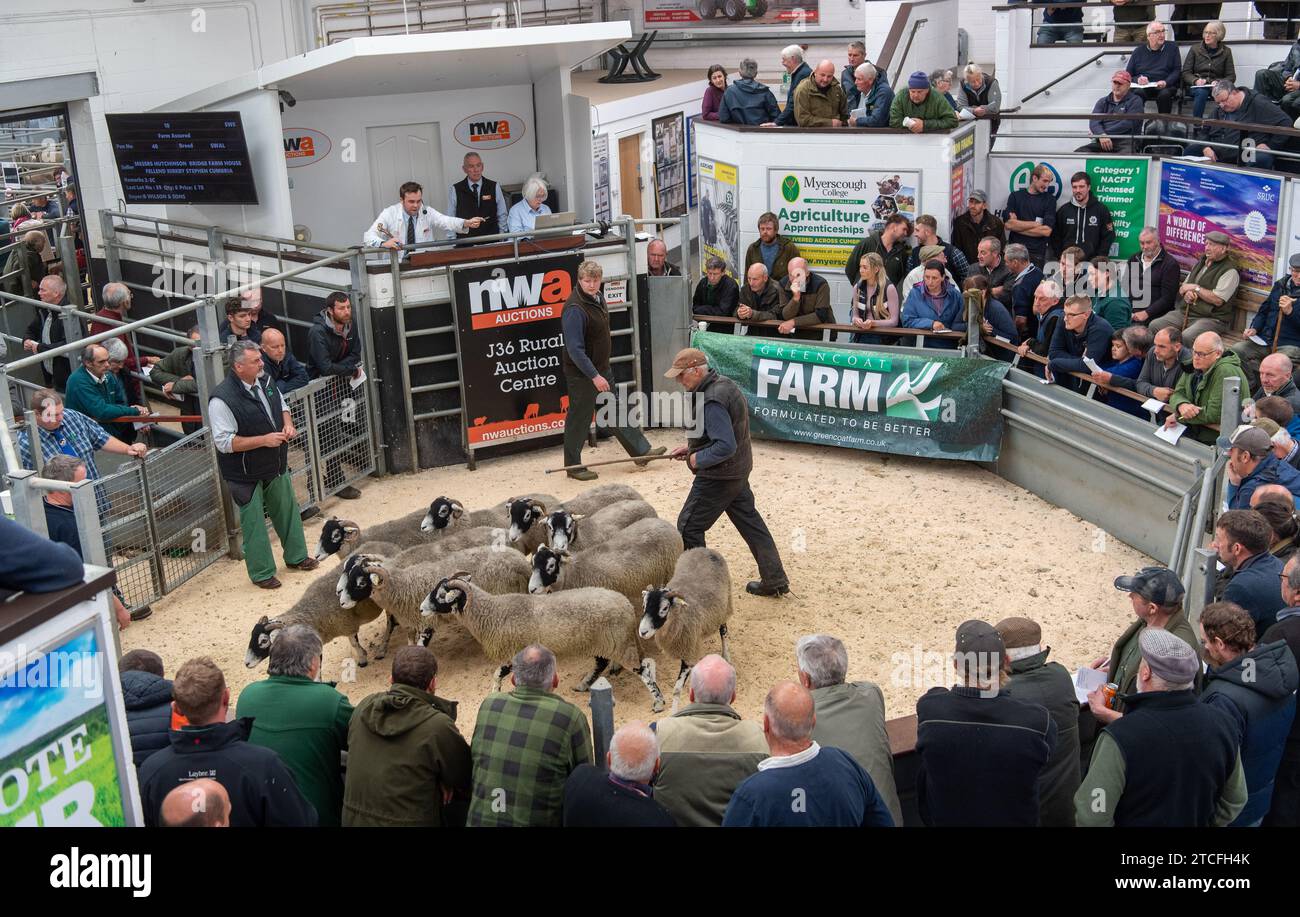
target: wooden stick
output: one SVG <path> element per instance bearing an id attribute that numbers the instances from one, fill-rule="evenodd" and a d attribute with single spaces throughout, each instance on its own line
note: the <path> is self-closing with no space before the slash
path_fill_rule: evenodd
<path id="1" fill-rule="evenodd" d="M 661 454 L 653 456 L 631 457 L 620 459 L 566 466 L 545 470 L 545 474 L 564 472 L 631 462 L 645 462 L 675 458 L 670 454 Z"/>
<path id="2" fill-rule="evenodd" d="M 1277 309 L 1278 312 L 1276 321 L 1274 334 L 1272 340 L 1272 344 L 1270 353 L 1276 353 L 1280 334 L 1280 329 L 1283 317 L 1283 313 L 1279 302 Z"/>

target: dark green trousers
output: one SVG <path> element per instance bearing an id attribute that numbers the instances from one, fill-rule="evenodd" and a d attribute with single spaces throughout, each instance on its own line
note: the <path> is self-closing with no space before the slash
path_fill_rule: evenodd
<path id="1" fill-rule="evenodd" d="M 564 440 L 564 463 L 567 466 L 580 464 L 583 444 L 588 434 L 596 407 L 597 390 L 591 380 L 583 376 L 565 373 L 568 387 L 569 406 L 565 421 Z M 627 427 L 608 427 L 630 456 L 641 456 L 650 449 L 650 445 L 640 430 Z"/>

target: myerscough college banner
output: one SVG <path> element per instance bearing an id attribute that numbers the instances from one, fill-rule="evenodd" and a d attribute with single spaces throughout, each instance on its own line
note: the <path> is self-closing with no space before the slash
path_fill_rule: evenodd
<path id="1" fill-rule="evenodd" d="M 760 438 L 813 443 L 895 454 L 986 462 L 997 460 L 1002 432 L 1001 383 L 1010 365 L 999 361 L 963 358 L 933 350 L 916 355 L 879 352 L 808 342 L 696 332 L 691 344 L 707 353 L 711 365 L 740 386 L 751 408 L 751 433 Z"/>

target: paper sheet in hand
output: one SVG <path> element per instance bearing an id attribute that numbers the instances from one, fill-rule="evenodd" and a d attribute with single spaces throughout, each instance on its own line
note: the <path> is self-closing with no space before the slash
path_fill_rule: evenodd
<path id="1" fill-rule="evenodd" d="M 1088 367 L 1089 371 L 1093 373 L 1098 373 L 1104 371 L 1100 365 L 1091 357 L 1085 356 L 1083 359 L 1084 364 Z"/>
<path id="2" fill-rule="evenodd" d="M 1107 683 L 1108 674 L 1100 670 L 1086 667 L 1080 667 L 1075 674 L 1074 682 L 1076 697 L 1081 706 L 1088 703 L 1088 694 Z"/>
<path id="3" fill-rule="evenodd" d="M 865 104 L 863 106 L 852 110 L 849 114 L 849 121 L 850 125 L 856 125 L 857 119 L 866 117 L 866 108 Z"/>
<path id="4" fill-rule="evenodd" d="M 1250 341 L 1258 345 L 1268 347 L 1269 343 L 1258 335 L 1251 335 L 1249 338 Z"/>
<path id="5" fill-rule="evenodd" d="M 1187 428 L 1185 424 L 1176 423 L 1171 427 L 1167 427 L 1162 424 L 1155 430 L 1155 435 L 1159 438 L 1168 442 L 1172 445 L 1177 443 Z"/>
<path id="6" fill-rule="evenodd" d="M 1148 398 L 1142 405 L 1142 409 L 1154 413 L 1158 413 L 1167 408 L 1167 404 L 1154 398 Z"/>
<path id="7" fill-rule="evenodd" d="M 349 383 L 352 389 L 358 389 L 367 379 L 364 369 L 359 369 L 357 375 L 352 378 Z"/>

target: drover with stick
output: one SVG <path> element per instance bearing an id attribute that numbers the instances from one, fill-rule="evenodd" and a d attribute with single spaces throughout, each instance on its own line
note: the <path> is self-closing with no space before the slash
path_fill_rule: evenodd
<path id="1" fill-rule="evenodd" d="M 676 522 L 686 549 L 705 546 L 705 534 L 724 512 L 746 543 L 758 564 L 761 580 L 748 582 L 746 590 L 753 595 L 778 596 L 789 593 L 789 583 L 773 538 L 757 509 L 748 478 L 753 466 L 747 403 L 737 384 L 709 367 L 706 355 L 696 348 L 681 349 L 665 377 L 677 379 L 688 391 L 697 393 L 697 409 L 703 410 L 703 435 L 691 438 L 671 453 L 672 457 L 685 461 L 696 478 Z"/>
<path id="2" fill-rule="evenodd" d="M 570 401 L 565 420 L 564 445 L 564 466 L 580 466 L 567 471 L 568 476 L 583 481 L 596 480 L 597 473 L 579 465 L 583 442 L 588 433 L 599 393 L 610 393 L 611 358 L 612 344 L 609 315 L 601 290 L 604 271 L 596 261 L 586 260 L 578 266 L 578 282 L 563 307 L 561 315 L 565 346 L 562 360 Z M 640 429 L 614 426 L 613 433 L 630 455 L 639 458 L 663 454 L 667 447 L 652 448 Z"/>

